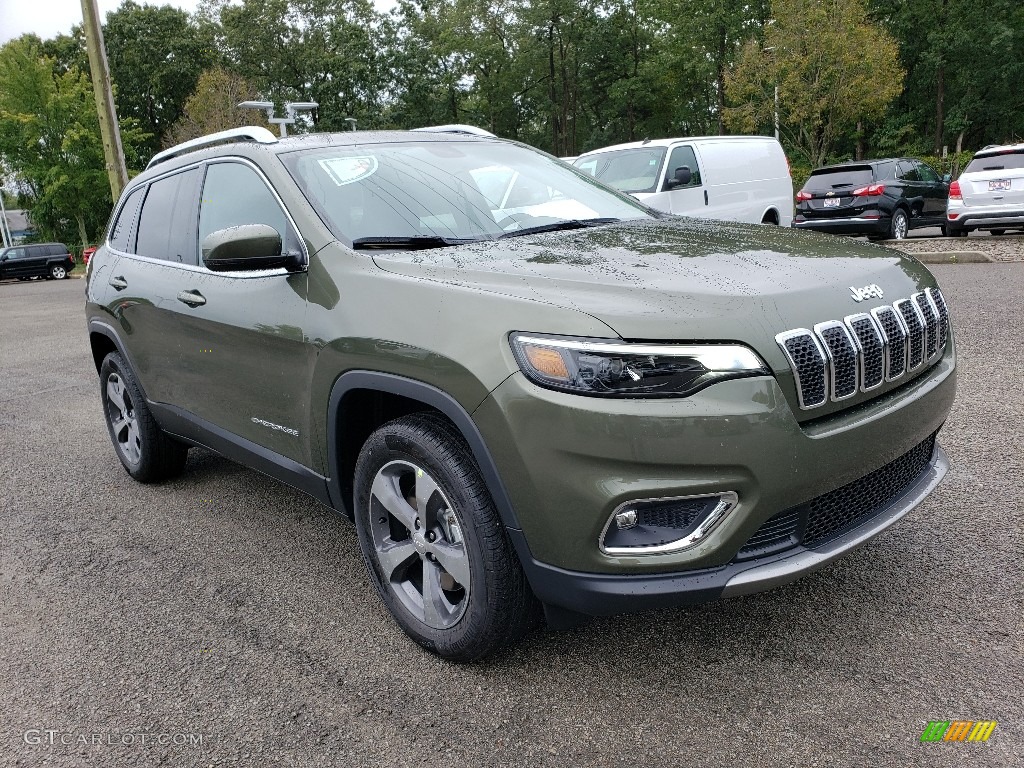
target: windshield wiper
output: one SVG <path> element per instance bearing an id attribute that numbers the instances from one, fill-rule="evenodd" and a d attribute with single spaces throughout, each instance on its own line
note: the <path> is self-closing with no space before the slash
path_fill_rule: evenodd
<path id="1" fill-rule="evenodd" d="M 546 232 L 553 231 L 581 229 L 619 222 L 620 219 L 612 217 L 607 218 L 597 218 L 580 220 L 576 219 L 559 221 L 554 223 L 529 227 L 504 233 L 498 238 L 507 238 Z"/>
<path id="2" fill-rule="evenodd" d="M 357 250 L 374 249 L 407 249 L 414 250 L 435 248 L 477 242 L 485 238 L 450 238 L 438 236 L 419 236 L 397 237 L 381 236 L 379 237 L 364 237 L 353 240 L 352 247 Z"/>

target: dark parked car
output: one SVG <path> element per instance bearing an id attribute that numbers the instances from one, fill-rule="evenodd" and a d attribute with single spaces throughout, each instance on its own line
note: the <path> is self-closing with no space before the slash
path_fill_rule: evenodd
<path id="1" fill-rule="evenodd" d="M 205 446 L 294 486 L 353 519 L 373 587 L 402 628 L 417 642 L 450 659 L 473 660 L 513 641 L 532 626 L 540 603 L 550 623 L 742 595 L 785 584 L 851 551 L 907 515 L 942 479 L 949 464 L 935 439 L 955 398 L 955 355 L 946 303 L 925 266 L 884 249 L 765 227 L 664 215 L 529 147 L 489 137 L 413 132 L 351 132 L 278 138 L 265 129 L 244 127 L 165 149 L 127 186 L 88 270 L 86 314 L 104 416 L 116 455 L 133 479 L 154 483 L 183 471 L 189 446 Z M 547 198 L 512 202 L 495 181 L 512 178 Z M 340 591 L 363 584 L 337 573 Z"/>
<path id="2" fill-rule="evenodd" d="M 34 277 L 45 277 L 53 279 L 65 279 L 74 266 L 74 261 L 66 246 L 60 242 L 14 246 L 0 251 L 0 279 L 18 278 L 25 280 Z"/>
<path id="3" fill-rule="evenodd" d="M 950 177 L 940 177 L 930 166 L 915 159 L 897 158 L 854 162 L 823 167 L 813 171 L 805 185 L 796 195 L 797 205 L 792 227 L 842 235 L 866 235 L 870 239 L 904 239 L 912 228 L 941 226 L 945 235 L 945 216 Z"/>

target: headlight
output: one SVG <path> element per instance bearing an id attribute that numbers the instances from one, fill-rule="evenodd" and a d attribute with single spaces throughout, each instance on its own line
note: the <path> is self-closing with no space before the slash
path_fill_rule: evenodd
<path id="1" fill-rule="evenodd" d="M 620 342 L 513 333 L 510 338 L 512 349 L 522 371 L 531 381 L 544 387 L 581 394 L 610 397 L 684 397 L 721 380 L 768 374 L 768 368 L 753 351 L 741 345 L 680 345 Z"/>

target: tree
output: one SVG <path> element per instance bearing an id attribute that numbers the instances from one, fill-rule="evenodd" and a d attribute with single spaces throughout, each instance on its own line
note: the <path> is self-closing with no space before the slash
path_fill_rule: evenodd
<path id="1" fill-rule="evenodd" d="M 734 129 L 750 133 L 771 124 L 774 108 L 774 87 L 778 87 L 782 130 L 792 145 L 802 152 L 813 167 L 826 163 L 840 139 L 853 135 L 859 121 L 879 117 L 902 90 L 903 74 L 897 59 L 897 44 L 888 33 L 868 20 L 862 0 L 772 0 L 771 8 L 775 23 L 765 27 L 763 42 L 753 39 L 746 43 L 736 63 L 726 76 L 726 92 L 732 106 L 726 109 L 726 124 Z"/>
<path id="2" fill-rule="evenodd" d="M 250 109 L 242 109 L 237 106 L 240 102 L 255 98 L 256 93 L 244 78 L 221 68 L 217 68 L 203 73 L 200 77 L 195 91 L 186 102 L 183 117 L 170 128 L 164 139 L 164 147 L 184 142 L 207 134 L 247 125 L 256 125 L 267 128 L 271 127 L 262 114 Z"/>
<path id="3" fill-rule="evenodd" d="M 11 172 L 28 208 L 34 225 L 43 237 L 74 243 L 87 243 L 103 228 L 111 208 L 103 150 L 90 82 L 81 70 L 74 68 L 63 71 L 57 60 L 44 54 L 41 42 L 36 36 L 26 35 L 0 47 L 0 81 L 5 85 L 0 91 L 0 162 Z M 122 123 L 122 139 L 130 160 L 138 160 L 136 148 L 145 136 L 131 120 Z"/>
<path id="4" fill-rule="evenodd" d="M 145 147 L 153 154 L 161 147 L 167 131 L 182 117 L 186 101 L 196 88 L 201 73 L 217 60 L 212 37 L 191 22 L 187 13 L 169 6 L 141 6 L 131 0 L 126 0 L 117 10 L 108 14 L 104 34 L 113 82 L 117 90 L 117 106 L 120 117 L 133 117 L 150 136 Z"/>
<path id="5" fill-rule="evenodd" d="M 220 16 L 230 64 L 265 96 L 276 101 L 315 101 L 321 106 L 311 115 L 318 130 L 342 130 L 347 128 L 345 117 L 357 118 L 361 127 L 380 126 L 388 87 L 385 62 L 382 57 L 383 19 L 369 0 L 243 0 L 241 4 L 220 6 Z"/>

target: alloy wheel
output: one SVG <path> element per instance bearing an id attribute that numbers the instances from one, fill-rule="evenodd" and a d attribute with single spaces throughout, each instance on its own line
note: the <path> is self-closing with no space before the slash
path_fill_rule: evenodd
<path id="1" fill-rule="evenodd" d="M 906 238 L 908 231 L 908 222 L 905 214 L 899 213 L 896 214 L 892 224 L 893 234 L 893 239 L 901 240 Z"/>
<path id="2" fill-rule="evenodd" d="M 434 478 L 422 468 L 409 461 L 397 460 L 385 464 L 375 475 L 370 492 L 370 525 L 374 554 L 385 582 L 408 612 L 432 629 L 449 629 L 463 617 L 467 606 L 471 584 L 470 565 L 460 523 L 454 509 Z"/>
<path id="3" fill-rule="evenodd" d="M 131 464 L 138 464 L 141 459 L 141 432 L 130 395 L 121 377 L 116 373 L 111 373 L 108 378 L 105 390 L 106 397 L 107 413 L 118 449 Z"/>

